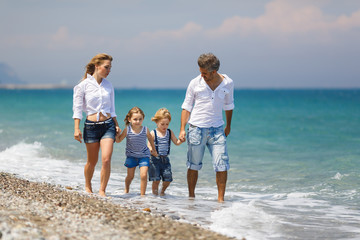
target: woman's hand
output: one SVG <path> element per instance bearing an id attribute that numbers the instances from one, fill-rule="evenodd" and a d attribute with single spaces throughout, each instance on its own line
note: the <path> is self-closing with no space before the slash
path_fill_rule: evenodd
<path id="1" fill-rule="evenodd" d="M 76 129 L 74 132 L 74 139 L 80 142 L 81 144 L 82 142 L 82 134 L 80 130 L 81 129 Z"/>
<path id="2" fill-rule="evenodd" d="M 121 134 L 121 130 L 119 126 L 116 126 L 116 136 L 119 136 Z"/>

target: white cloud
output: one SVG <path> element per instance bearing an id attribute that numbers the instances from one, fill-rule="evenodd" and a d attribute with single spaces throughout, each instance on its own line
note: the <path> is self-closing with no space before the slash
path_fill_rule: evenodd
<path id="1" fill-rule="evenodd" d="M 255 35 L 260 35 L 264 37 L 276 38 L 286 36 L 290 37 L 299 36 L 308 37 L 314 40 L 315 39 L 327 38 L 329 34 L 335 34 L 341 31 L 349 32 L 360 27 L 360 10 L 358 10 L 350 16 L 341 16 L 337 17 L 329 15 L 325 15 L 321 9 L 313 5 L 308 1 L 300 3 L 298 2 L 282 0 L 275 0 L 266 5 L 265 12 L 264 14 L 256 18 L 243 18 L 239 16 L 235 16 L 224 21 L 222 25 L 217 28 L 208 30 L 207 35 L 214 38 L 221 38 L 225 36 L 234 36 L 245 37 Z"/>
<path id="2" fill-rule="evenodd" d="M 234 16 L 224 20 L 220 26 L 214 28 L 206 29 L 202 26 L 193 22 L 188 22 L 181 29 L 167 30 L 161 30 L 150 32 L 143 32 L 132 38 L 125 39 L 120 37 L 100 36 L 87 36 L 69 32 L 69 28 L 65 26 L 59 27 L 55 33 L 49 34 L 6 36 L 1 40 L 2 44 L 8 46 L 20 46 L 24 48 L 45 47 L 52 50 L 59 49 L 74 49 L 94 47 L 101 45 L 106 45 L 110 47 L 132 52 L 136 52 L 141 53 L 147 49 L 160 48 L 168 44 L 175 45 L 183 45 L 192 43 L 194 39 L 205 42 L 219 42 L 226 38 L 233 38 L 237 39 L 258 37 L 257 38 L 269 39 L 276 42 L 280 39 L 289 38 L 295 39 L 298 38 L 305 39 L 310 42 L 331 42 L 337 37 L 341 37 L 347 34 L 356 34 L 360 36 L 358 29 L 360 28 L 360 9 L 355 10 L 351 15 L 334 16 L 325 14 L 321 9 L 310 1 L 302 1 L 274 0 L 266 5 L 264 14 L 254 18 Z"/>
<path id="3" fill-rule="evenodd" d="M 157 31 L 153 33 L 149 32 L 144 32 L 140 34 L 139 38 L 151 40 L 159 40 L 164 38 L 171 39 L 185 39 L 193 35 L 202 30 L 201 26 L 195 23 L 191 22 L 189 22 L 182 28 L 178 30 L 162 31 Z"/>
<path id="4" fill-rule="evenodd" d="M 11 47 L 28 49 L 32 49 L 43 48 L 45 47 L 52 50 L 57 49 L 65 49 L 63 48 L 72 49 L 77 49 L 84 46 L 85 42 L 83 36 L 74 36 L 70 35 L 67 27 L 62 26 L 53 34 L 48 34 L 44 33 L 38 34 L 27 34 L 9 35 L 5 36 L 0 40 L 0 44 L 7 46 L 7 48 Z"/>
<path id="5" fill-rule="evenodd" d="M 48 42 L 47 46 L 49 49 L 66 48 L 76 48 L 83 47 L 85 43 L 84 38 L 80 36 L 72 36 L 70 35 L 67 27 L 63 26 L 57 30 L 55 34 L 48 36 Z"/>
<path id="6" fill-rule="evenodd" d="M 261 39 L 275 43 L 283 44 L 285 41 L 290 44 L 295 44 L 301 42 L 305 42 L 313 44 L 331 43 L 343 41 L 344 36 L 356 34 L 360 39 L 360 33 L 358 30 L 360 26 L 360 9 L 356 10 L 349 16 L 344 15 L 340 16 L 336 16 L 325 14 L 319 6 L 315 5 L 310 1 L 302 1 L 274 0 L 266 5 L 264 14 L 254 18 L 235 16 L 225 19 L 219 27 L 207 29 L 197 23 L 191 22 L 186 23 L 182 28 L 174 30 L 165 30 L 150 32 L 143 32 L 136 37 L 128 40 L 126 45 L 132 50 L 130 51 L 139 53 L 148 50 L 157 50 L 162 49 L 169 45 L 178 46 L 188 45 L 188 47 L 194 44 L 194 40 L 205 43 L 218 44 L 226 39 L 240 40 L 243 39 Z M 119 42 L 121 40 L 113 40 Z"/>
<path id="7" fill-rule="evenodd" d="M 146 50 L 150 50 L 156 46 L 159 47 L 163 47 L 167 43 L 173 43 L 186 42 L 203 31 L 202 26 L 192 22 L 190 22 L 180 29 L 172 30 L 161 30 L 153 32 L 143 32 L 134 38 L 128 40 L 127 45 L 132 47 L 126 49 L 137 52 L 141 52 Z M 115 40 L 119 42 L 121 41 Z"/>

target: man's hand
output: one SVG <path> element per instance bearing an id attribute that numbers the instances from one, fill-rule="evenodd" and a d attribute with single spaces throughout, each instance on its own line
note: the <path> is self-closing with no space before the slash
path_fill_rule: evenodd
<path id="1" fill-rule="evenodd" d="M 181 131 L 180 131 L 179 135 L 179 139 L 181 142 L 185 142 L 186 140 L 186 132 L 187 131 L 183 130 Z"/>
<path id="2" fill-rule="evenodd" d="M 230 133 L 231 128 L 229 127 L 225 127 L 224 131 L 226 138 Z"/>

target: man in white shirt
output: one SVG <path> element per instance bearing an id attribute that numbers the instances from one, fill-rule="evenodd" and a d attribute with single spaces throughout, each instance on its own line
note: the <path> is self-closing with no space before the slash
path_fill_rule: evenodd
<path id="1" fill-rule="evenodd" d="M 216 56 L 211 53 L 200 55 L 198 60 L 199 69 L 201 74 L 192 80 L 187 89 L 185 99 L 182 105 L 181 124 L 179 139 L 184 142 L 186 139 L 185 127 L 188 122 L 189 127 L 187 140 L 188 144 L 187 165 L 188 168 L 187 177 L 189 193 L 189 197 L 195 197 L 195 189 L 198 177 L 198 172 L 202 167 L 202 160 L 204 155 L 205 147 L 207 146 L 212 157 L 214 169 L 216 173 L 216 181 L 218 189 L 218 201 L 223 203 L 225 193 L 227 177 L 227 172 L 230 168 L 226 142 L 226 138 L 230 133 L 232 114 L 234 107 L 234 97 L 233 99 L 234 86 L 233 81 L 227 75 L 218 73 L 220 62 Z M 224 123 L 221 110 L 225 111 L 226 121 L 225 130 L 223 127 Z"/>

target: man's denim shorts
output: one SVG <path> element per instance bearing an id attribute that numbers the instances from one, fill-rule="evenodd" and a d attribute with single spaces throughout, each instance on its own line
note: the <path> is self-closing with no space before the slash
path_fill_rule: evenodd
<path id="1" fill-rule="evenodd" d="M 149 162 L 150 158 L 148 157 L 139 158 L 131 157 L 127 157 L 124 166 L 126 166 L 128 168 L 132 168 L 137 166 L 142 167 L 146 166 L 149 167 Z"/>
<path id="2" fill-rule="evenodd" d="M 159 180 L 165 181 L 172 182 L 173 178 L 172 177 L 171 166 L 169 158 L 166 156 L 161 156 L 157 157 L 151 156 L 149 170 L 148 169 L 149 177 L 149 181 L 161 181 Z"/>
<path id="3" fill-rule="evenodd" d="M 213 167 L 216 172 L 228 171 L 230 167 L 229 162 L 228 151 L 227 153 L 226 137 L 224 131 L 223 126 L 217 127 L 204 128 L 200 128 L 195 126 L 189 125 L 187 140 L 188 145 L 187 162 L 187 168 L 194 170 L 200 170 L 202 167 L 202 162 L 206 145 L 212 157 Z"/>
<path id="4" fill-rule="evenodd" d="M 111 118 L 108 119 L 100 122 L 94 122 L 86 119 L 84 125 L 84 142 L 87 143 L 91 143 L 100 142 L 101 139 L 110 138 L 114 139 L 115 140 L 116 131 L 115 124 L 114 120 Z"/>

